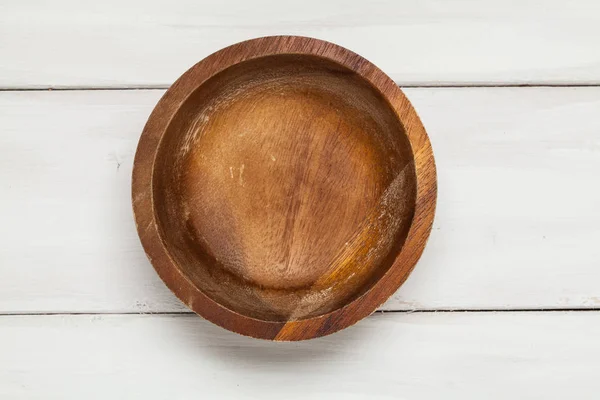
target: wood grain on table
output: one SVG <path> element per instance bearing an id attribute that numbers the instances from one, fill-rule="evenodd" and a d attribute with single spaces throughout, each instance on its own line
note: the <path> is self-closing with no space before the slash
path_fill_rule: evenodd
<path id="1" fill-rule="evenodd" d="M 438 169 L 438 207 L 432 235 L 417 268 L 395 296 L 384 305 L 384 310 L 521 309 L 599 308 L 600 252 L 600 186 L 593 184 L 600 175 L 600 88 L 429 88 L 404 90 L 423 120 L 434 147 Z M 132 91 L 44 91 L 0 93 L 0 120 L 2 124 L 0 171 L 3 195 L 0 199 L 1 240 L 0 261 L 0 310 L 5 313 L 74 312 L 177 312 L 186 310 L 159 280 L 141 248 L 132 219 L 130 185 L 134 150 L 147 116 L 164 91 L 158 90 Z"/>
<path id="2" fill-rule="evenodd" d="M 378 66 L 400 85 L 493 85 L 518 84 L 583 85 L 600 83 L 600 55 L 598 41 L 600 34 L 600 3 L 595 0 L 562 1 L 558 0 L 485 1 L 397 0 L 358 1 L 339 0 L 329 1 L 311 0 L 291 2 L 229 0 L 211 1 L 182 0 L 175 3 L 159 0 L 110 0 L 94 3 L 71 0 L 43 1 L 4 0 L 0 7 L 0 87 L 8 88 L 87 87 L 167 87 L 189 67 L 209 54 L 235 42 L 261 36 L 286 34 L 308 36 L 331 41 L 355 51 Z"/>
<path id="3" fill-rule="evenodd" d="M 0 353 L 3 357 L 0 372 L 0 394 L 7 399 L 99 399 L 114 398 L 167 399 L 217 398 L 238 399 L 422 399 L 487 399 L 528 398 L 537 399 L 594 398 L 600 389 L 598 373 L 600 322 L 595 312 L 547 312 L 453 313 L 378 313 L 353 327 L 327 337 L 297 343 L 276 343 L 247 338 L 221 329 L 193 315 L 132 315 L 6 316 L 0 318 Z"/>

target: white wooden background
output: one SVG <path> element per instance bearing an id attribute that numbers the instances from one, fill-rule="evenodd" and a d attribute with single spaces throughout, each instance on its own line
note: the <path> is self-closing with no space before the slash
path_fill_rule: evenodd
<path id="1" fill-rule="evenodd" d="M 169 398 L 351 399 L 526 398 L 534 399 L 598 398 L 600 365 L 600 3 L 596 1 L 316 1 L 147 1 L 5 0 L 0 3 L 0 399 Z M 188 313 L 158 278 L 141 249 L 131 216 L 130 183 L 133 155 L 144 122 L 166 87 L 184 70 L 213 51 L 239 40 L 270 34 L 299 34 L 334 41 L 362 54 L 381 67 L 400 84 L 422 118 L 433 144 L 439 173 L 438 211 L 429 245 L 411 277 L 379 313 L 336 335 L 300 343 L 273 343 L 237 336 Z"/>

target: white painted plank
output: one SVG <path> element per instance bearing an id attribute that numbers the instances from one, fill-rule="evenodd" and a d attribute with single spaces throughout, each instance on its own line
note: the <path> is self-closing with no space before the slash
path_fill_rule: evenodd
<path id="1" fill-rule="evenodd" d="M 599 307 L 600 237 L 600 88 L 497 88 L 480 89 L 406 90 L 407 94 L 420 114 L 432 141 L 438 169 L 439 198 L 434 231 L 420 264 L 406 285 L 387 306 L 393 308 L 400 306 L 437 309 L 468 308 L 482 309 Z"/>
<path id="2" fill-rule="evenodd" d="M 133 156 L 144 122 L 163 91 L 76 91 L 72 92 L 0 92 L 0 194 L 0 281 L 0 312 L 63 311 L 146 311 L 158 309 L 174 310 L 183 309 L 152 270 L 137 238 L 131 208 L 131 176 Z"/>
<path id="3" fill-rule="evenodd" d="M 560 0 L 493 0 L 484 2 L 427 0 L 331 1 L 310 0 L 291 2 L 230 0 L 210 1 L 186 0 L 175 2 L 156 0 L 108 0 L 94 3 L 69 0 L 43 1 L 4 0 L 0 5 L 0 87 L 108 87 L 169 85 L 185 70 L 207 55 L 227 45 L 258 36 L 288 34 L 311 36 L 339 43 L 363 55 L 378 65 L 400 84 L 411 85 L 484 84 L 547 84 L 600 83 L 600 3 L 595 0 L 564 1 Z"/>
<path id="4" fill-rule="evenodd" d="M 600 134 L 600 88 L 451 88 L 406 90 L 422 118 L 432 140 L 439 173 L 438 210 L 431 239 L 415 272 L 383 309 L 446 309 L 591 308 L 600 306 L 600 206 Z M 0 92 L 0 313 L 59 312 L 160 312 L 185 310 L 160 281 L 144 255 L 135 232 L 130 203 L 130 176 L 136 143 L 146 119 L 162 91 L 88 91 Z"/>
<path id="5" fill-rule="evenodd" d="M 0 397 L 4 399 L 196 399 L 429 399 L 596 399 L 600 386 L 598 375 L 600 368 L 600 319 L 597 312 L 552 313 L 459 313 L 377 314 L 346 330 L 328 337 L 300 343 L 272 343 L 235 335 L 192 315 L 166 316 L 17 316 L 0 318 Z"/>

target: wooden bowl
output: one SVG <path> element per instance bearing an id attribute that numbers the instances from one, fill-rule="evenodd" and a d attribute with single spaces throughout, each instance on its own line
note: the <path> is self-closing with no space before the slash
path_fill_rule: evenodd
<path id="1" fill-rule="evenodd" d="M 171 290 L 193 311 L 220 326 L 243 335 L 272 340 L 301 340 L 330 334 L 353 324 L 377 309 L 405 280 L 421 254 L 432 226 L 436 196 L 436 172 L 429 140 L 417 114 L 396 84 L 377 67 L 353 52 L 328 42 L 302 37 L 266 37 L 232 45 L 205 58 L 181 76 L 158 102 L 142 133 L 134 163 L 132 191 L 135 220 L 144 249 L 157 272 Z"/>

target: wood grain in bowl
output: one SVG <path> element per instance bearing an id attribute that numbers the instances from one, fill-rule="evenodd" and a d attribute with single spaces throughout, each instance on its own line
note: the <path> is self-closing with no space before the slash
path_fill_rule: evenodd
<path id="1" fill-rule="evenodd" d="M 436 191 L 435 168 L 429 140 L 413 108 L 396 85 L 375 66 L 354 53 L 333 44 L 305 37 L 268 37 L 235 44 L 208 57 L 187 71 L 164 95 L 150 117 L 138 145 L 133 174 L 133 203 L 139 235 L 150 260 L 166 284 L 194 311 L 213 322 L 238 333 L 266 339 L 297 340 L 326 335 L 350 325 L 372 312 L 403 283 L 423 250 L 433 219 Z"/>

